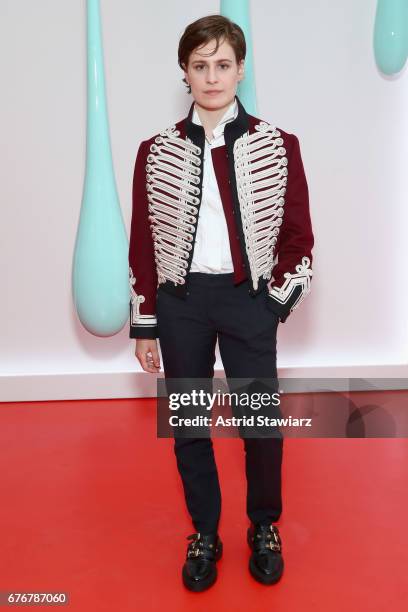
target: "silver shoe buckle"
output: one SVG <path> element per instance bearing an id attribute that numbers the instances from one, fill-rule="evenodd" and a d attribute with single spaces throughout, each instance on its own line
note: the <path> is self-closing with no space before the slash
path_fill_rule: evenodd
<path id="1" fill-rule="evenodd" d="M 281 546 L 280 539 L 277 532 L 275 530 L 272 525 L 271 525 L 270 529 L 273 535 L 273 539 L 275 540 L 274 544 L 271 539 L 266 546 L 269 548 L 275 551 L 281 551 Z"/>

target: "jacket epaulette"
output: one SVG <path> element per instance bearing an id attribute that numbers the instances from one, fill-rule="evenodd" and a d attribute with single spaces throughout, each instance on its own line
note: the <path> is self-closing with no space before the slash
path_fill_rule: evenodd
<path id="1" fill-rule="evenodd" d="M 314 243 L 309 206 L 309 194 L 298 140 L 296 136 L 247 113 L 237 95 L 238 116 L 224 126 L 225 145 L 211 149 L 213 163 L 227 224 L 234 270 L 234 284 L 249 278 L 250 294 L 267 291 L 267 304 L 284 322 L 292 311 L 296 309 L 310 291 L 312 274 L 312 250 Z M 188 276 L 193 255 L 197 222 L 201 201 L 205 139 L 204 127 L 192 122 L 194 102 L 187 117 L 141 143 L 137 154 L 133 177 L 131 229 L 129 250 L 130 314 L 130 338 L 159 338 L 156 315 L 156 299 L 158 286 L 169 293 L 184 299 L 188 296 Z"/>

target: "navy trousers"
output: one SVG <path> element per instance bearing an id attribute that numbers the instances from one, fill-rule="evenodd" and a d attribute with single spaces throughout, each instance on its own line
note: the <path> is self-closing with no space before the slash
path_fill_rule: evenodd
<path id="1" fill-rule="evenodd" d="M 209 274 L 190 271 L 188 279 L 188 294 L 185 300 L 169 294 L 158 287 L 156 310 L 159 338 L 165 378 L 213 378 L 217 337 L 226 378 L 252 378 L 277 379 L 276 360 L 276 335 L 279 319 L 268 307 L 266 291 L 252 297 L 248 290 L 248 280 L 234 286 L 232 273 L 220 274 Z M 174 437 L 174 448 L 178 470 L 182 480 L 186 504 L 195 529 L 203 533 L 217 532 L 221 509 L 221 493 L 211 437 Z M 247 488 L 246 505 L 247 516 L 251 522 L 271 523 L 278 520 L 282 512 L 281 473 L 283 437 L 243 438 L 244 445 Z"/>

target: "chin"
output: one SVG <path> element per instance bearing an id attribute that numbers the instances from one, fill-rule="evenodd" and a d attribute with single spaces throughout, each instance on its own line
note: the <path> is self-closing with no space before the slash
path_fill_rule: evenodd
<path id="1" fill-rule="evenodd" d="M 212 108 L 216 108 L 224 106 L 227 103 L 231 96 L 223 91 L 220 95 L 216 96 L 208 96 L 204 93 L 199 95 L 198 103 L 205 107 Z"/>

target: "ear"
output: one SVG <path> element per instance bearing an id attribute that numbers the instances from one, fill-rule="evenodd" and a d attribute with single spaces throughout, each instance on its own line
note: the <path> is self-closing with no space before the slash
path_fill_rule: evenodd
<path id="1" fill-rule="evenodd" d="M 188 84 L 189 84 L 187 71 L 186 70 L 185 64 L 184 63 L 182 64 L 184 75 L 184 77 Z"/>
<path id="2" fill-rule="evenodd" d="M 244 72 L 245 60 L 241 60 L 238 65 L 238 73 L 241 78 L 240 79 L 241 81 L 244 77 Z"/>

